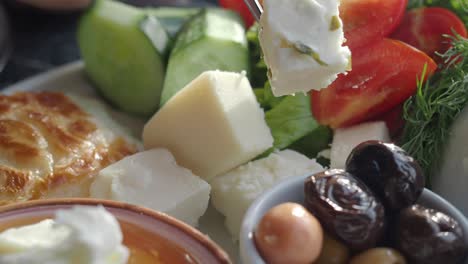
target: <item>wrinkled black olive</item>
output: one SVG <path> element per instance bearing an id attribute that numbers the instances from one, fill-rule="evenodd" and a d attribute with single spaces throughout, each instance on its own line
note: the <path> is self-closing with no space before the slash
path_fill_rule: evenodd
<path id="1" fill-rule="evenodd" d="M 440 264 L 458 263 L 468 251 L 468 248 L 464 241 L 463 232 L 457 221 L 445 214 L 432 209 L 429 209 L 419 205 L 414 205 L 401 211 L 400 215 L 397 222 L 396 231 L 397 240 L 396 245 L 399 249 L 410 261 L 410 263 L 421 264 Z"/>
<path id="2" fill-rule="evenodd" d="M 304 187 L 306 208 L 316 216 L 327 231 L 342 241 L 353 250 L 364 250 L 375 246 L 383 236 L 385 225 L 385 218 L 384 207 L 365 184 L 355 177 L 343 170 L 328 170 L 309 177 L 306 181 Z"/>
<path id="3" fill-rule="evenodd" d="M 401 148 L 393 144 L 389 144 L 376 141 L 367 141 L 355 147 L 349 156 L 346 163 L 346 170 L 363 181 L 381 200 L 388 209 L 396 211 L 411 205 L 415 203 L 423 191 L 425 183 L 421 168 L 418 163 Z"/>

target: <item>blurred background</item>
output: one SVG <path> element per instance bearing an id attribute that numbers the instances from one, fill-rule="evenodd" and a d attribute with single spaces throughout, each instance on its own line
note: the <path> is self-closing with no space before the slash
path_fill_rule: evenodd
<path id="1" fill-rule="evenodd" d="M 76 41 L 76 30 L 77 22 L 82 11 L 66 11 L 46 10 L 34 7 L 16 0 L 0 0 L 0 89 L 8 85 L 31 76 L 72 61 L 79 60 L 80 56 Z M 215 5 L 216 0 L 123 0 L 123 2 L 138 6 L 200 6 Z M 67 1 L 73 4 L 74 0 Z"/>

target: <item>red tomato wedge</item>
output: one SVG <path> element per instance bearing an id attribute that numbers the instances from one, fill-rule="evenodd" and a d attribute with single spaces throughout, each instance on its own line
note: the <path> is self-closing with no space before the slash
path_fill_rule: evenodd
<path id="1" fill-rule="evenodd" d="M 342 0 L 340 6 L 340 16 L 343 22 L 343 28 L 347 41 L 345 44 L 351 48 L 355 48 L 371 44 L 391 34 L 398 26 L 402 20 L 408 1 L 409 0 Z"/>
<path id="2" fill-rule="evenodd" d="M 311 92 L 312 113 L 320 124 L 327 125 L 333 128 L 343 127 L 369 120 L 391 109 L 404 101 L 415 93 L 417 80 L 421 75 L 425 64 L 427 64 L 427 72 L 426 76 L 430 76 L 437 68 L 436 63 L 424 53 L 400 41 L 389 39 L 384 39 L 368 47 L 352 50 L 352 71 L 345 75 L 341 75 L 326 89 Z"/>
<path id="3" fill-rule="evenodd" d="M 453 30 L 463 37 L 467 37 L 467 30 L 461 19 L 457 17 L 457 15 L 446 9 L 435 7 L 429 7 L 410 10 L 405 15 L 403 21 L 391 37 L 402 41 L 411 45 L 425 52 L 434 59 L 438 60 L 441 58 L 434 53 L 438 52 L 443 53 L 450 47 L 450 42 L 443 34 L 453 35 L 452 29 Z"/>
<path id="4" fill-rule="evenodd" d="M 251 13 L 249 9 L 243 0 L 219 0 L 218 2 L 220 6 L 224 7 L 225 8 L 230 9 L 239 13 L 243 19 L 245 23 L 247 28 L 251 26 L 255 21 L 255 20 Z"/>

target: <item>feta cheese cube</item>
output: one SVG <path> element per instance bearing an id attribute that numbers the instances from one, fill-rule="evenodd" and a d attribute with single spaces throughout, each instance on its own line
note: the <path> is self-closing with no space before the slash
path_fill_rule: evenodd
<path id="1" fill-rule="evenodd" d="M 209 200 L 210 188 L 209 184 L 194 174 L 188 169 L 178 166 L 172 154 L 166 149 L 155 149 L 139 153 L 127 157 L 101 170 L 93 182 L 90 189 L 90 197 L 97 198 L 115 200 L 143 206 L 166 213 L 193 226 L 198 225 L 198 219 L 203 215 L 207 208 Z"/>
<path id="2" fill-rule="evenodd" d="M 270 70 L 269 78 L 274 96 L 280 96 L 300 92 L 306 92 L 312 89 L 319 90 L 328 86 L 336 79 L 338 74 L 349 70 L 351 53 L 348 47 L 342 46 L 344 39 L 343 27 L 339 14 L 339 0 L 264 0 L 264 11 L 260 19 L 261 29 L 259 39 L 264 55 L 264 59 Z"/>
<path id="3" fill-rule="evenodd" d="M 381 121 L 373 122 L 365 123 L 350 127 L 337 129 L 335 130 L 331 150 L 330 160 L 331 164 L 331 168 L 338 169 L 344 169 L 345 167 L 346 161 L 349 155 L 354 148 L 361 143 L 370 140 L 378 140 L 384 142 L 390 142 L 390 138 L 388 129 L 385 123 Z"/>
<path id="4" fill-rule="evenodd" d="M 146 149 L 162 147 L 171 151 L 179 164 L 191 170 L 205 180 L 209 180 L 238 166 L 251 160 L 271 147 L 273 143 L 273 138 L 264 118 L 264 114 L 258 103 L 248 80 L 243 74 L 217 71 L 209 71 L 203 73 L 175 95 L 160 109 L 144 127 L 143 140 Z"/>
<path id="5" fill-rule="evenodd" d="M 212 190 L 212 203 L 217 210 L 226 216 L 225 225 L 235 241 L 238 239 L 243 218 L 248 208 L 254 200 L 267 190 L 280 181 L 289 177 L 299 176 L 307 174 L 311 174 L 319 172 L 323 170 L 321 165 L 301 154 L 291 150 L 286 150 L 279 152 L 270 154 L 268 157 L 254 161 L 239 167 L 221 176 L 216 178 L 211 182 Z"/>

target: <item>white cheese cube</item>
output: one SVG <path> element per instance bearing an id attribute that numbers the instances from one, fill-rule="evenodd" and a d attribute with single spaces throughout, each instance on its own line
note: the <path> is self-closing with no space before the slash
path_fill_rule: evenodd
<path id="1" fill-rule="evenodd" d="M 247 162 L 270 148 L 273 143 L 273 138 L 264 118 L 264 114 L 258 103 L 248 80 L 243 74 L 217 71 L 209 71 L 203 73 L 175 95 L 160 109 L 144 127 L 143 140 L 146 149 L 162 147 L 171 151 L 179 164 L 191 170 L 205 180 L 209 180 L 216 176 Z"/>
<path id="2" fill-rule="evenodd" d="M 280 152 L 270 154 L 268 157 L 254 161 L 239 167 L 223 175 L 216 178 L 211 182 L 212 190 L 212 203 L 217 210 L 226 216 L 225 225 L 235 241 L 238 239 L 243 218 L 248 208 L 254 200 L 267 190 L 280 181 L 289 177 L 299 176 L 307 174 L 312 174 L 323 170 L 321 165 L 301 154 L 291 150 L 285 150 Z"/>
<path id="3" fill-rule="evenodd" d="M 380 121 L 376 122 L 369 122 L 346 128 L 342 128 L 334 130 L 334 135 L 331 150 L 331 155 L 330 159 L 331 163 L 331 168 L 338 169 L 344 169 L 345 167 L 346 161 L 349 155 L 354 148 L 361 143 L 370 140 L 377 140 L 388 143 L 390 140 L 389 132 L 385 122 Z"/>
<path id="4" fill-rule="evenodd" d="M 272 91 L 275 96 L 280 96 L 300 92 L 306 92 L 312 89 L 318 90 L 327 87 L 336 79 L 338 74 L 346 72 L 349 68 L 351 52 L 347 47 L 342 46 L 344 39 L 343 27 L 339 14 L 339 0 L 264 0 L 264 11 L 261 17 L 260 22 L 262 29 L 259 36 L 260 43 L 264 54 L 264 59 L 270 70 L 269 78 L 272 86 Z"/>
<path id="5" fill-rule="evenodd" d="M 210 188 L 209 184 L 194 174 L 188 169 L 178 166 L 172 154 L 166 149 L 153 149 L 127 157 L 101 170 L 91 186 L 90 191 L 91 197 L 121 201 L 143 206 L 166 213 L 193 226 L 198 225 L 198 219 L 203 215 L 207 208 L 209 200 Z"/>

